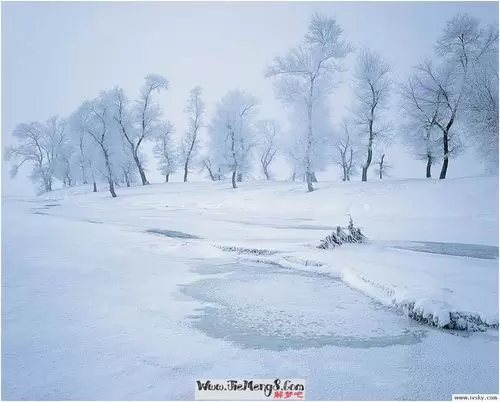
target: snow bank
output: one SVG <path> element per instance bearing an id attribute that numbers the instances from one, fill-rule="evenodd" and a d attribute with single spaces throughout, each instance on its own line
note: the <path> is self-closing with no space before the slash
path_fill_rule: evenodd
<path id="1" fill-rule="evenodd" d="M 357 245 L 326 251 L 317 251 L 313 250 L 298 252 L 293 255 L 279 255 L 252 257 L 245 257 L 246 260 L 275 264 L 285 268 L 303 270 L 342 279 L 346 284 L 385 305 L 393 307 L 419 322 L 442 328 L 472 331 L 483 331 L 487 328 L 498 328 L 498 261 L 410 252 L 371 245 Z"/>

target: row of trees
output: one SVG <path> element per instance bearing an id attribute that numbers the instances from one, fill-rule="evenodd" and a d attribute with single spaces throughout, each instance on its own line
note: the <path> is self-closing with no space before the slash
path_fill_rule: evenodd
<path id="1" fill-rule="evenodd" d="M 395 130 L 400 131 L 400 137 L 415 157 L 426 161 L 426 177 L 431 177 L 431 165 L 441 157 L 442 163 L 439 179 L 446 178 L 450 158 L 460 155 L 466 143 L 475 145 L 490 169 L 498 169 L 498 30 L 494 27 L 482 27 L 478 21 L 468 15 L 457 15 L 447 23 L 442 35 L 436 43 L 434 62 L 427 59 L 418 64 L 405 84 L 395 85 L 391 78 L 390 65 L 378 54 L 368 49 L 362 50 L 358 56 L 351 87 L 354 95 L 350 116 L 341 123 L 341 138 L 335 143 L 344 180 L 349 180 L 356 166 L 361 165 L 362 180 L 366 181 L 376 145 L 382 148 L 377 173 L 381 178 L 391 167 L 385 163 L 384 145 L 393 139 Z M 273 78 L 277 95 L 290 111 L 291 122 L 298 129 L 289 153 L 293 162 L 298 162 L 305 175 L 308 191 L 313 191 L 314 171 L 322 168 L 325 160 L 324 150 L 331 154 L 331 147 L 326 146 L 325 132 L 332 132 L 325 104 L 335 88 L 337 74 L 343 70 L 341 62 L 353 49 L 342 37 L 342 31 L 334 19 L 315 15 L 301 44 L 288 52 L 285 56 L 275 58 L 266 75 Z M 386 115 L 391 94 L 401 106 L 400 123 L 395 125 L 387 121 Z"/>
<path id="2" fill-rule="evenodd" d="M 111 197 L 116 197 L 116 185 L 130 185 L 140 180 L 143 185 L 149 184 L 146 173 L 146 159 L 142 150 L 145 142 L 153 142 L 153 152 L 158 162 L 159 169 L 168 181 L 169 176 L 177 167 L 179 158 L 183 160 L 184 174 L 184 181 L 187 181 L 189 169 L 198 149 L 198 136 L 205 106 L 201 98 L 201 87 L 194 87 L 186 105 L 189 122 L 182 145 L 177 152 L 172 142 L 172 136 L 175 130 L 173 124 L 167 120 L 162 120 L 163 113 L 157 99 L 159 93 L 169 88 L 167 78 L 154 74 L 145 76 L 145 80 L 136 100 L 131 101 L 120 87 L 100 92 L 98 97 L 81 104 L 69 118 L 52 117 L 45 123 L 36 122 L 19 124 L 15 129 L 13 135 L 18 141 L 18 145 L 7 148 L 6 159 L 13 161 L 11 174 L 15 176 L 22 165 L 28 163 L 32 165 L 31 179 L 39 185 L 40 191 L 51 191 L 53 180 L 57 179 L 69 186 L 79 183 L 86 184 L 92 181 L 94 193 L 97 191 L 97 183 L 103 180 L 107 183 Z"/>
<path id="3" fill-rule="evenodd" d="M 257 162 L 266 179 L 271 179 L 270 167 L 279 152 L 286 157 L 293 170 L 292 179 L 303 178 L 309 191 L 313 191 L 317 173 L 334 162 L 340 167 L 344 181 L 349 181 L 360 166 L 362 180 L 367 181 L 369 168 L 374 162 L 374 151 L 380 155 L 376 163 L 376 173 L 382 179 L 390 170 L 384 147 L 400 133 L 399 137 L 415 158 L 426 162 L 426 177 L 430 177 L 433 164 L 442 159 L 440 179 L 446 178 L 450 158 L 459 155 L 466 145 L 473 144 L 492 168 L 498 167 L 498 29 L 483 26 L 469 15 L 458 15 L 448 22 L 436 45 L 433 61 L 427 59 L 418 64 L 404 83 L 393 83 L 389 65 L 382 56 L 365 48 L 358 55 L 351 86 L 354 99 L 347 116 L 338 127 L 332 127 L 330 101 L 344 71 L 343 61 L 355 50 L 343 37 L 343 31 L 334 19 L 314 14 L 302 43 L 268 64 L 264 75 L 273 82 L 276 94 L 288 115 L 289 130 L 283 130 L 275 119 L 258 120 L 259 104 L 255 97 L 240 90 L 229 90 L 215 106 L 215 110 L 209 122 L 205 121 L 206 106 L 199 86 L 192 89 L 185 108 L 188 124 L 179 144 L 173 141 L 175 126 L 164 118 L 158 102 L 159 92 L 169 89 L 167 79 L 159 75 L 148 75 L 135 100 L 130 100 L 120 87 L 104 91 L 96 98 L 85 102 L 67 119 L 53 117 L 44 123 L 19 124 L 13 132 L 19 143 L 7 150 L 7 158 L 13 161 L 13 175 L 26 163 L 33 164 L 32 179 L 45 191 L 51 191 L 54 177 L 67 185 L 91 182 L 97 192 L 97 182 L 104 179 L 112 196 L 116 197 L 115 185 L 129 185 L 139 180 L 144 185 L 148 184 L 143 146 L 150 141 L 153 145 L 153 154 L 166 181 L 173 172 L 182 169 L 184 182 L 193 168 L 204 167 L 212 180 L 219 180 L 229 174 L 234 189 Z M 387 120 L 390 101 L 402 110 L 396 124 Z M 201 147 L 203 131 L 208 134 L 205 148 Z"/>

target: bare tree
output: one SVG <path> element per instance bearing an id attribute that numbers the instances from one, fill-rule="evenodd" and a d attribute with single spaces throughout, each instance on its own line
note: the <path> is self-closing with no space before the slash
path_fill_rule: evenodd
<path id="1" fill-rule="evenodd" d="M 342 123 L 343 137 L 337 141 L 336 147 L 339 154 L 338 164 L 342 170 L 343 181 L 350 181 L 351 175 L 355 173 L 356 161 L 356 155 L 353 146 L 353 142 L 351 132 L 351 128 L 348 122 L 345 119 Z"/>
<path id="2" fill-rule="evenodd" d="M 195 86 L 191 91 L 185 110 L 185 112 L 188 116 L 188 128 L 183 139 L 181 146 L 181 155 L 184 166 L 184 182 L 187 182 L 189 168 L 191 163 L 197 152 L 199 145 L 199 133 L 200 129 L 203 125 L 203 116 L 205 109 L 205 104 L 201 98 L 202 92 L 202 88 L 199 86 Z"/>
<path id="3" fill-rule="evenodd" d="M 273 120 L 262 120 L 257 123 L 257 129 L 259 136 L 259 157 L 261 166 L 266 179 L 266 180 L 270 180 L 271 177 L 269 171 L 269 167 L 275 157 L 277 152 L 276 141 L 279 131 L 279 125 L 277 121 Z"/>
<path id="4" fill-rule="evenodd" d="M 315 142 L 315 129 L 313 125 L 316 102 L 333 91 L 333 79 L 336 72 L 343 71 L 338 61 L 344 58 L 352 49 L 348 43 L 341 39 L 342 30 L 334 19 L 315 14 L 310 22 L 308 31 L 302 44 L 291 50 L 283 57 L 276 57 L 266 72 L 266 76 L 274 79 L 276 91 L 280 99 L 287 105 L 293 104 L 302 106 L 305 110 L 307 117 L 307 129 L 305 147 L 304 167 L 308 192 L 314 191 L 313 180 L 314 164 L 313 158 Z"/>
<path id="5" fill-rule="evenodd" d="M 379 179 L 383 179 L 383 177 L 385 177 L 389 176 L 389 173 L 392 169 L 392 165 L 388 164 L 385 158 L 385 153 L 382 153 L 379 160 L 378 159 L 376 173 L 379 178 Z"/>
<path id="6" fill-rule="evenodd" d="M 368 170 L 372 161 L 374 143 L 383 139 L 387 139 L 386 134 L 390 129 L 390 125 L 382 121 L 381 113 L 387 106 L 391 88 L 390 72 L 390 68 L 387 62 L 378 54 L 365 48 L 358 57 L 356 69 L 354 76 L 354 82 L 353 89 L 355 97 L 355 107 L 354 111 L 356 118 L 356 122 L 363 130 L 359 132 L 367 139 L 367 152 L 366 161 L 362 168 L 362 181 L 367 181 L 367 176 Z"/>

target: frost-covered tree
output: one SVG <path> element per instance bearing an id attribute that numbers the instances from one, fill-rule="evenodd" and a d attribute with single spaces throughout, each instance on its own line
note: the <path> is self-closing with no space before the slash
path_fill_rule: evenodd
<path id="1" fill-rule="evenodd" d="M 118 124 L 122 134 L 126 140 L 130 148 L 133 159 L 137 167 L 143 185 L 149 184 L 145 172 L 143 164 L 144 159 L 141 154 L 140 150 L 143 143 L 153 137 L 155 131 L 160 123 L 160 119 L 162 111 L 155 97 L 160 91 L 168 89 L 168 82 L 165 77 L 155 74 L 150 74 L 145 77 L 145 81 L 139 93 L 139 99 L 132 104 L 129 101 L 122 90 L 118 89 L 114 91 L 114 101 L 116 105 L 116 116 L 113 117 Z"/>
<path id="2" fill-rule="evenodd" d="M 317 103 L 321 101 L 331 93 L 334 87 L 335 73 L 342 71 L 340 61 L 353 49 L 342 37 L 342 30 L 334 19 L 316 14 L 311 19 L 308 31 L 302 43 L 298 46 L 292 49 L 284 57 L 276 57 L 265 73 L 266 77 L 272 77 L 277 95 L 286 106 L 294 106 L 294 109 L 301 108 L 305 117 L 306 125 L 304 132 L 297 133 L 303 137 L 298 143 L 304 147 L 301 158 L 309 192 L 314 190 L 313 186 L 316 138 L 314 125 Z"/>
<path id="3" fill-rule="evenodd" d="M 168 182 L 171 174 L 175 172 L 178 166 L 178 155 L 173 143 L 172 137 L 175 131 L 175 126 L 169 121 L 161 123 L 156 131 L 154 138 L 153 154 L 157 160 L 159 170 L 165 178 L 165 182 Z"/>
<path id="4" fill-rule="evenodd" d="M 134 157 L 128 143 L 122 135 L 121 142 L 121 149 L 118 149 L 117 155 L 115 157 L 115 163 L 117 167 L 115 174 L 116 174 L 118 183 L 125 183 L 126 186 L 129 187 L 137 181 L 137 173 L 136 175 L 137 167 Z M 141 166 L 144 166 L 144 162 L 141 160 Z"/>
<path id="5" fill-rule="evenodd" d="M 76 155 L 76 168 L 79 172 L 78 178 L 81 183 L 86 184 L 91 181 L 93 185 L 93 191 L 97 193 L 97 180 L 99 173 L 97 169 L 98 163 L 101 157 L 101 152 L 96 143 L 88 133 L 86 130 L 86 126 L 81 119 L 84 119 L 83 110 L 79 109 L 73 113 L 69 120 L 70 128 L 75 146 L 77 148 Z"/>
<path id="6" fill-rule="evenodd" d="M 63 122 L 65 128 L 60 131 L 60 138 L 57 153 L 54 174 L 56 178 L 62 181 L 64 186 L 68 185 L 70 187 L 74 185 L 76 181 L 77 157 L 77 149 L 74 144 L 73 135 L 66 122 Z"/>
<path id="7" fill-rule="evenodd" d="M 99 149 L 101 160 L 92 159 L 93 168 L 100 172 L 106 180 L 108 184 L 110 193 L 113 198 L 117 196 L 115 190 L 115 181 L 116 177 L 113 171 L 114 164 L 112 159 L 113 155 L 113 148 L 116 148 L 117 144 L 121 144 L 119 131 L 114 119 L 116 114 L 115 94 L 114 91 L 103 91 L 98 97 L 90 101 L 84 102 L 72 117 L 72 124 L 75 130 L 85 132 L 93 141 L 95 146 Z"/>
<path id="8" fill-rule="evenodd" d="M 304 134 L 308 131 L 309 119 L 307 113 L 299 104 L 289 108 L 291 113 L 289 117 L 290 127 L 284 141 L 290 143 L 284 147 L 288 150 L 290 163 L 295 167 L 296 175 L 304 179 L 307 185 L 308 176 L 313 184 L 317 181 L 315 173 L 325 169 L 331 162 L 331 156 L 333 152 L 333 148 L 334 138 L 332 137 L 333 127 L 331 123 L 329 106 L 326 104 L 327 98 L 320 99 L 318 98 L 315 103 L 315 112 L 313 116 L 312 123 L 314 127 L 313 140 L 309 148 L 308 139 Z M 310 169 L 309 176 L 307 172 L 308 165 Z"/>
<path id="9" fill-rule="evenodd" d="M 389 124 L 383 120 L 383 111 L 387 108 L 391 87 L 390 72 L 390 68 L 387 62 L 378 54 L 368 49 L 364 49 L 358 57 L 354 77 L 353 90 L 355 98 L 355 102 L 354 111 L 356 123 L 359 127 L 359 134 L 366 140 L 366 160 L 362 167 L 362 181 L 367 181 L 368 174 L 368 170 L 371 164 L 373 156 L 373 148 L 376 143 L 383 139 L 387 139 L 386 135 L 390 129 Z"/>
<path id="10" fill-rule="evenodd" d="M 401 86 L 400 90 L 401 102 L 401 130 L 403 133 L 403 142 L 408 150 L 417 160 L 421 160 L 426 162 L 426 178 L 432 178 L 431 169 L 439 154 L 440 144 L 440 131 L 435 122 L 440 112 L 441 105 L 439 99 L 441 95 L 438 93 L 428 93 L 421 77 L 416 73 L 408 79 L 407 83 Z M 458 151 L 458 147 L 452 147 Z"/>
<path id="11" fill-rule="evenodd" d="M 188 127 L 184 137 L 182 140 L 180 152 L 184 170 L 184 182 L 187 182 L 189 169 L 196 157 L 199 147 L 199 134 L 203 124 L 203 117 L 205 109 L 205 104 L 201 98 L 202 94 L 202 89 L 200 86 L 196 86 L 191 90 L 190 95 L 185 108 L 185 112 L 188 117 Z"/>
<path id="12" fill-rule="evenodd" d="M 58 154 L 61 150 L 61 143 L 64 137 L 64 130 L 66 130 L 66 121 L 58 117 L 50 117 L 44 124 L 37 122 L 19 124 L 14 130 L 13 135 L 19 144 L 7 148 L 5 156 L 7 160 L 13 162 L 11 173 L 12 177 L 16 176 L 20 167 L 27 163 L 32 165 L 31 179 L 35 183 L 37 183 L 41 191 L 47 192 L 52 191 L 53 182 L 58 166 Z"/>
<path id="13" fill-rule="evenodd" d="M 443 160 L 439 178 L 445 180 L 449 164 L 449 160 L 459 155 L 463 149 L 463 143 L 460 137 L 460 132 L 457 128 L 457 122 L 458 116 L 463 106 L 465 86 L 461 82 L 463 78 L 456 71 L 454 67 L 444 63 L 436 65 L 430 61 L 427 60 L 416 68 L 415 83 L 415 108 L 419 101 L 421 109 L 425 111 L 430 109 L 431 113 L 429 119 L 431 126 L 436 128 L 440 131 L 440 136 L 438 142 Z M 424 125 L 425 135 L 430 134 L 432 139 L 433 130 L 429 131 Z"/>
<path id="14" fill-rule="evenodd" d="M 347 120 L 344 120 L 341 125 L 342 132 L 342 136 L 337 140 L 336 147 L 338 154 L 337 164 L 341 168 L 343 181 L 350 181 L 351 176 L 356 173 L 356 168 L 358 160 L 357 153 L 354 148 L 354 142 L 352 132 L 352 128 Z"/>
<path id="15" fill-rule="evenodd" d="M 254 97 L 240 90 L 233 90 L 225 94 L 219 103 L 217 103 L 215 114 L 212 119 L 209 129 L 210 137 L 211 141 L 210 145 L 211 149 L 210 154 L 214 159 L 215 169 L 225 173 L 232 172 L 232 184 L 233 188 L 237 188 L 237 176 L 248 171 L 250 162 L 249 158 L 251 149 L 255 146 L 254 130 L 253 123 L 257 102 Z"/>
<path id="16" fill-rule="evenodd" d="M 270 180 L 271 176 L 269 171 L 269 167 L 276 155 L 277 151 L 277 138 L 279 134 L 279 124 L 276 120 L 270 119 L 268 120 L 262 120 L 257 123 L 257 133 L 259 138 L 258 143 L 258 149 L 260 164 L 266 180 Z"/>
<path id="17" fill-rule="evenodd" d="M 439 178 L 445 180 L 450 158 L 459 154 L 462 148 L 462 142 L 459 136 L 458 122 L 467 116 L 467 99 L 472 90 L 477 67 L 485 58 L 498 51 L 498 30 L 493 28 L 483 29 L 477 20 L 466 14 L 458 14 L 448 21 L 442 35 L 437 42 L 436 49 L 440 59 L 436 63 L 426 60 L 416 68 L 415 89 L 419 103 L 427 107 L 433 106 L 435 113 L 432 121 L 434 126 L 438 128 L 441 134 L 440 143 L 443 161 Z"/>
<path id="18" fill-rule="evenodd" d="M 7 148 L 5 156 L 7 161 L 12 161 L 11 176 L 15 177 L 23 164 L 31 164 L 32 168 L 31 177 L 33 182 L 39 184 L 40 188 L 47 192 L 52 190 L 52 184 L 51 169 L 45 155 L 43 135 L 44 135 L 44 126 L 38 122 L 22 123 L 16 126 L 13 132 L 13 136 L 17 140 L 18 144 Z"/>
<path id="19" fill-rule="evenodd" d="M 498 151 L 499 147 L 499 90 L 498 55 L 498 41 L 497 43 L 497 49 L 490 57 L 486 57 L 479 63 L 475 66 L 474 73 L 471 78 L 465 102 L 465 117 L 464 122 L 469 134 L 470 139 L 482 160 L 488 173 L 498 174 L 499 155 Z"/>

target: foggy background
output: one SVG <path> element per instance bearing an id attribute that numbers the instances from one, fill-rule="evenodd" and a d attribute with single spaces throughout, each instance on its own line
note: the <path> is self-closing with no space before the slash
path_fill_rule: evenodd
<path id="1" fill-rule="evenodd" d="M 135 99 L 146 73 L 158 73 L 169 79 L 169 89 L 158 96 L 166 118 L 175 124 L 178 137 L 184 133 L 188 119 L 183 111 L 191 88 L 196 85 L 203 86 L 203 99 L 207 105 L 205 123 L 211 120 L 215 103 L 229 90 L 238 88 L 257 97 L 260 102 L 258 118 L 277 118 L 285 131 L 288 126 L 283 108 L 275 98 L 271 80 L 264 79 L 263 71 L 275 56 L 283 55 L 303 38 L 312 14 L 316 12 L 335 17 L 344 32 L 344 37 L 357 49 L 346 59 L 347 72 L 343 74 L 341 84 L 332 95 L 331 113 L 334 124 L 345 116 L 352 101 L 349 85 L 357 51 L 366 46 L 381 54 L 390 64 L 395 87 L 407 78 L 412 67 L 426 56 L 433 57 L 435 43 L 447 21 L 458 12 L 467 13 L 486 24 L 498 24 L 498 3 L 365 2 L 166 2 L 8 3 L 2 2 L 2 194 L 7 195 L 34 195 L 34 187 L 27 177 L 30 167 L 21 169 L 17 178 L 10 180 L 8 167 L 3 160 L 3 149 L 12 143 L 12 131 L 19 122 L 44 121 L 54 115 L 66 117 L 85 100 L 97 96 L 101 90 L 120 85 L 129 97 Z M 394 166 L 390 176 L 396 178 L 424 178 L 424 162 L 414 161 L 398 143 L 397 96 L 393 90 L 391 114 L 386 116 L 393 121 L 395 144 L 386 148 L 387 161 Z M 450 161 L 449 177 L 469 176 L 483 173 L 481 164 L 469 148 L 466 153 Z M 277 179 L 283 180 L 289 177 L 291 170 L 282 159 L 271 168 Z M 148 177 L 151 182 L 164 182 L 152 157 L 148 155 Z M 339 178 L 338 168 L 333 167 L 326 172 L 318 172 L 319 180 L 335 180 Z M 176 172 L 171 180 L 182 181 L 182 172 Z M 194 173 L 191 179 L 196 180 L 205 175 Z M 371 170 L 369 178 L 375 180 Z"/>

